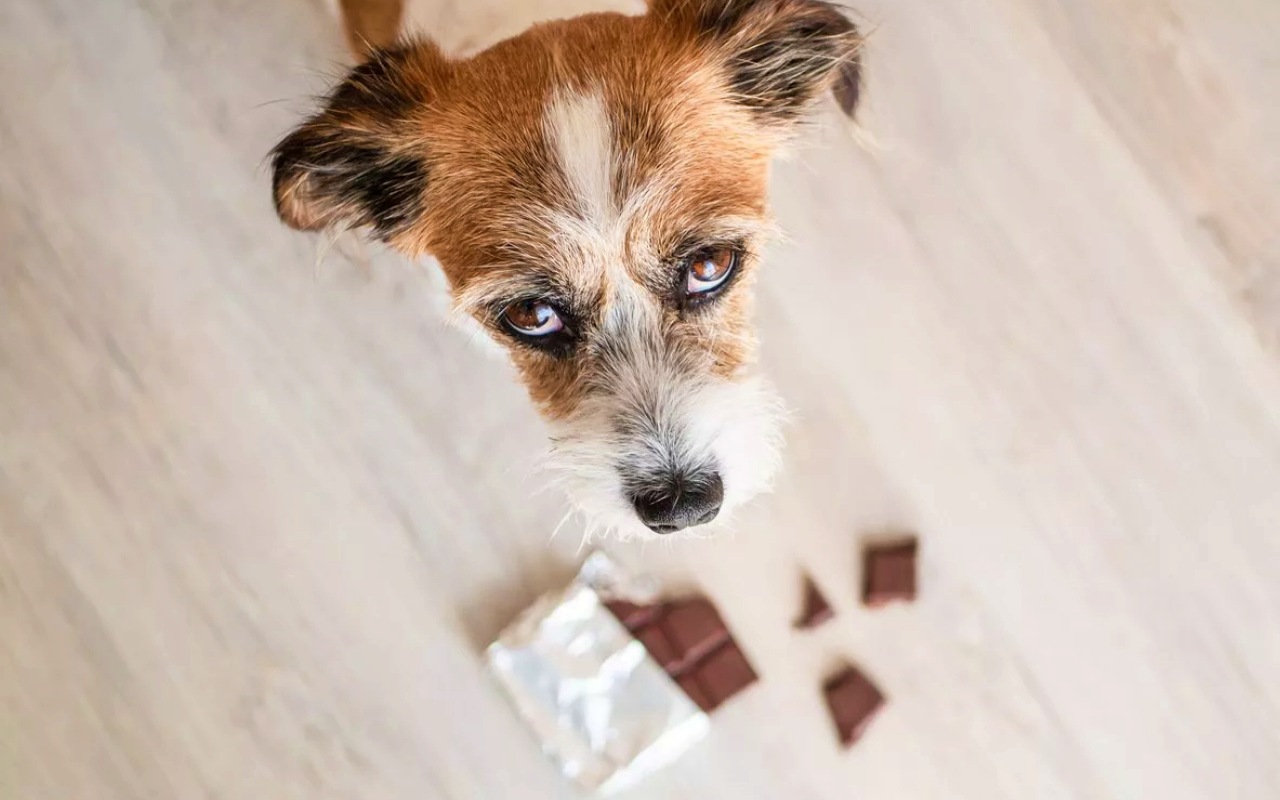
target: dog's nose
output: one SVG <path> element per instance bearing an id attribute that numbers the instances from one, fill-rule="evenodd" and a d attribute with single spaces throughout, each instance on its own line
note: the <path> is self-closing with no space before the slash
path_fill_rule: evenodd
<path id="1" fill-rule="evenodd" d="M 717 515 L 723 502 L 723 483 L 720 474 L 713 472 L 693 479 L 671 478 L 662 486 L 641 489 L 633 495 L 633 503 L 639 519 L 654 532 L 661 534 L 673 533 L 686 528 L 711 522 Z"/>

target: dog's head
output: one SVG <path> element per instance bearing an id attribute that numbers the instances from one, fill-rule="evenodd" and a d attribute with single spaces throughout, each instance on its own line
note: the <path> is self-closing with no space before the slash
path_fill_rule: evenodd
<path id="1" fill-rule="evenodd" d="M 508 349 L 537 407 L 553 428 L 552 465 L 573 500 L 594 522 L 611 530 L 668 532 L 707 522 L 766 487 L 776 464 L 778 409 L 773 395 L 751 373 L 755 345 L 750 323 L 753 274 L 768 231 L 767 182 L 771 157 L 823 91 L 834 86 L 847 112 L 856 100 L 858 34 L 833 5 L 815 0 L 654 0 L 644 17 L 600 14 L 543 24 L 467 59 L 451 60 L 430 42 L 418 41 L 377 53 L 333 90 L 323 111 L 290 134 L 274 153 L 274 194 L 281 218 L 296 229 L 360 226 L 409 256 L 432 254 L 445 269 L 457 311 L 471 315 Z"/>

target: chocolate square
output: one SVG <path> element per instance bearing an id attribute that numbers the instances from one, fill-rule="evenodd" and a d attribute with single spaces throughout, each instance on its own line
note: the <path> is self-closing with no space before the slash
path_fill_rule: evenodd
<path id="1" fill-rule="evenodd" d="M 713 703 L 709 695 L 704 691 L 695 674 L 689 673 L 675 679 L 677 684 L 696 705 L 705 712 L 715 707 L 719 703 Z"/>
<path id="2" fill-rule="evenodd" d="M 639 639 L 649 653 L 659 665 L 668 670 L 682 660 L 660 624 L 655 622 L 635 632 L 635 637 Z"/>
<path id="3" fill-rule="evenodd" d="M 727 640 L 729 636 L 725 625 L 718 612 L 707 599 L 701 597 L 671 602 L 662 618 L 662 623 L 672 642 L 685 660 L 698 660 Z"/>
<path id="4" fill-rule="evenodd" d="M 866 606 L 877 607 L 893 601 L 910 601 L 916 598 L 916 577 L 918 542 L 913 539 L 908 541 L 868 547 L 863 553 L 862 600 Z"/>
<path id="5" fill-rule="evenodd" d="M 758 680 L 757 675 L 741 650 L 735 642 L 730 641 L 708 656 L 695 667 L 698 682 L 707 696 L 708 705 L 703 706 L 704 710 L 711 711 Z"/>
<path id="6" fill-rule="evenodd" d="M 874 684 L 859 671 L 849 665 L 823 683 L 823 689 L 830 714 L 841 742 L 845 747 L 849 747 L 859 739 L 884 704 L 885 698 Z"/>

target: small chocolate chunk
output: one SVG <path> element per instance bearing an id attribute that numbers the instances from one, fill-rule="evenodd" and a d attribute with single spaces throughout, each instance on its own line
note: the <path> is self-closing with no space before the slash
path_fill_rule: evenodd
<path id="1" fill-rule="evenodd" d="M 706 694 L 708 703 L 702 707 L 707 711 L 711 711 L 758 680 L 757 675 L 741 650 L 735 642 L 730 641 L 708 656 L 695 667 L 698 682 Z"/>
<path id="2" fill-rule="evenodd" d="M 849 747 L 861 737 L 872 720 L 883 706 L 885 699 L 879 690 L 860 672 L 849 665 L 823 683 L 823 690 L 830 713 L 842 745 Z"/>
<path id="3" fill-rule="evenodd" d="M 801 615 L 793 625 L 798 629 L 812 629 L 832 619 L 834 615 L 833 610 L 814 582 L 811 577 L 806 576 L 805 581 L 803 606 Z"/>
<path id="4" fill-rule="evenodd" d="M 908 541 L 868 547 L 864 553 L 862 583 L 862 601 L 866 606 L 877 607 L 896 600 L 910 601 L 916 598 L 916 572 L 918 544 L 914 538 Z"/>

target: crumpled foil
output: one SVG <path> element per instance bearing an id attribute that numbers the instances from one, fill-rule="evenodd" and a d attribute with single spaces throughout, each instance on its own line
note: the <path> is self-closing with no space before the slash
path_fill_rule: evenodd
<path id="1" fill-rule="evenodd" d="M 604 605 L 605 600 L 623 598 L 639 603 L 651 599 L 654 592 L 624 575 L 608 557 L 597 552 L 588 559 L 575 581 L 562 591 L 542 598 L 510 625 L 488 649 L 488 665 L 564 775 L 603 795 L 627 788 L 678 757 L 707 733 L 709 720 Z"/>

